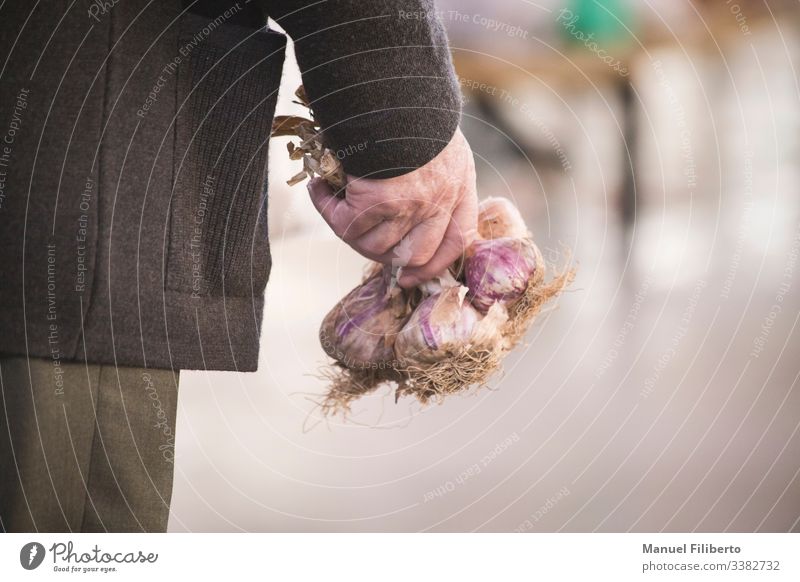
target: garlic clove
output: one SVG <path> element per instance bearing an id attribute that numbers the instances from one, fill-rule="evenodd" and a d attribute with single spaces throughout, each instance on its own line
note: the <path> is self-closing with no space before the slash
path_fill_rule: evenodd
<path id="1" fill-rule="evenodd" d="M 475 339 L 475 332 L 482 317 L 470 303 L 464 300 L 468 290 L 462 286 L 453 286 L 428 297 L 421 302 L 396 338 L 394 349 L 398 359 L 404 365 L 423 365 L 439 362 L 451 356 L 462 353 Z M 485 332 L 483 330 L 479 340 L 484 341 Z"/>
<path id="2" fill-rule="evenodd" d="M 408 318 L 408 308 L 406 298 L 402 293 L 388 293 L 387 279 L 384 271 L 377 271 L 363 283 L 354 289 L 333 308 L 324 319 L 320 329 L 320 342 L 326 353 L 345 366 L 352 369 L 381 365 L 385 366 L 394 364 L 394 353 L 393 348 L 396 337 Z"/>
<path id="3" fill-rule="evenodd" d="M 479 206 L 478 229 L 479 236 L 484 239 L 494 239 L 506 237 L 513 238 L 530 238 L 531 235 L 519 211 L 511 201 L 502 197 L 490 197 L 480 202 Z"/>
<path id="4" fill-rule="evenodd" d="M 470 302 L 481 312 L 486 313 L 497 301 L 507 306 L 522 297 L 529 283 L 534 277 L 539 278 L 540 273 L 535 272 L 544 264 L 536 259 L 540 256 L 535 244 L 529 239 L 500 238 L 488 240 L 475 240 L 468 250 L 465 265 L 465 278 L 469 291 Z"/>

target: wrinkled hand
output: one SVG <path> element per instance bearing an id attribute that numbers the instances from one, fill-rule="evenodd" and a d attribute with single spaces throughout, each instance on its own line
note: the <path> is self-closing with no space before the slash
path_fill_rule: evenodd
<path id="1" fill-rule="evenodd" d="M 336 234 L 364 257 L 386 264 L 402 267 L 398 283 L 404 288 L 413 287 L 438 275 L 461 256 L 464 250 L 477 236 L 477 200 L 474 162 L 471 149 L 459 128 L 449 143 L 436 157 L 424 166 L 410 173 L 390 179 L 368 179 L 348 176 L 345 198 L 337 198 L 328 184 L 320 178 L 312 180 L 308 186 L 313 204 Z"/>

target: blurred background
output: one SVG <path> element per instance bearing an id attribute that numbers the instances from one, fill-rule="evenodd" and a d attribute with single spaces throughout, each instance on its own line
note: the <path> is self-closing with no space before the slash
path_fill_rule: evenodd
<path id="1" fill-rule="evenodd" d="M 800 531 L 800 329 L 800 87 L 796 68 L 800 59 L 800 12 L 796 1 L 690 0 L 439 0 L 438 9 L 449 34 L 465 101 L 463 128 L 475 152 L 481 196 L 508 196 L 519 205 L 549 263 L 562 264 L 568 247 L 580 271 L 575 285 L 533 326 L 526 343 L 507 358 L 504 375 L 485 389 L 425 408 L 382 391 L 356 402 L 350 423 L 321 419 L 315 404 L 327 387 L 315 372 L 327 361 L 316 337 L 325 313 L 358 282 L 365 261 L 335 238 L 314 211 L 302 186 L 290 188 L 284 183 L 298 168 L 280 161 L 271 163 L 270 212 L 274 267 L 268 288 L 260 369 L 256 374 L 185 372 L 182 376 L 171 531 Z M 298 111 L 290 102 L 300 77 L 289 57 L 279 113 Z M 285 160 L 285 139 L 275 139 L 273 160 Z"/>

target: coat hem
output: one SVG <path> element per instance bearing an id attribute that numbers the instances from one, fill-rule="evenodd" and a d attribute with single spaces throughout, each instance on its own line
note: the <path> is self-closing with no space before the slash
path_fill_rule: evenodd
<path id="1" fill-rule="evenodd" d="M 254 372 L 258 369 L 259 343 L 264 297 L 217 297 L 196 299 L 188 294 L 165 291 L 160 316 L 116 312 L 112 318 L 106 311 L 104 325 L 95 327 L 91 333 L 84 337 L 84 330 L 79 330 L 77 348 L 70 351 L 63 350 L 46 342 L 48 322 L 34 321 L 26 328 L 20 323 L 21 329 L 10 329 L 0 337 L 0 354 L 45 358 L 53 360 L 55 375 L 60 361 L 73 361 L 109 365 L 158 369 Z M 43 338 L 39 341 L 29 341 L 27 348 L 18 338 Z M 98 312 L 93 317 L 103 317 Z"/>

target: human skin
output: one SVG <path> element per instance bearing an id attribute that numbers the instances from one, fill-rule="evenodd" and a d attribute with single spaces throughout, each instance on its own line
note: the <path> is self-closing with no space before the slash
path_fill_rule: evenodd
<path id="1" fill-rule="evenodd" d="M 360 178 L 348 175 L 345 197 L 337 197 L 329 185 L 319 177 L 311 181 L 308 187 L 313 204 L 337 236 L 362 255 L 377 262 L 402 267 L 398 281 L 401 287 L 410 288 L 433 278 L 462 256 L 463 252 L 477 236 L 477 197 L 473 153 L 459 128 L 446 147 L 432 160 L 418 169 L 404 175 L 387 179 Z"/>

